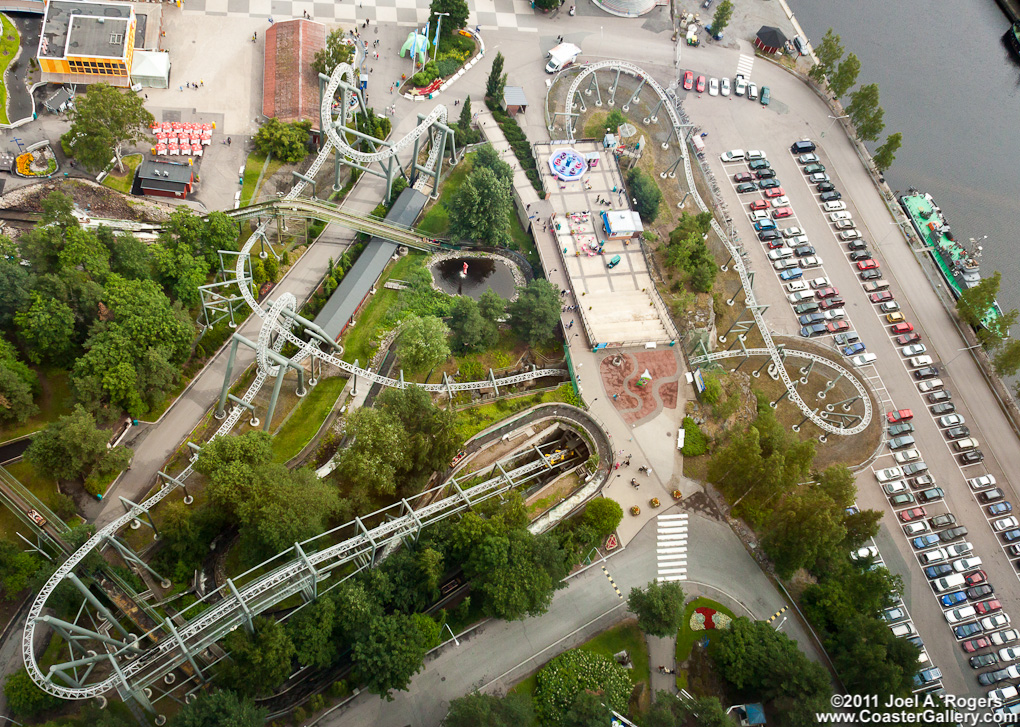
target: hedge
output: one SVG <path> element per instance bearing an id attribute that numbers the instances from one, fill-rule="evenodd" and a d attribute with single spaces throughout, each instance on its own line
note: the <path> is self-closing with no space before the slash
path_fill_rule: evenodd
<path id="1" fill-rule="evenodd" d="M 691 417 L 684 417 L 682 424 L 685 432 L 685 442 L 681 451 L 684 456 L 697 456 L 705 454 L 708 450 L 709 441 L 707 435 L 705 435 Z"/>

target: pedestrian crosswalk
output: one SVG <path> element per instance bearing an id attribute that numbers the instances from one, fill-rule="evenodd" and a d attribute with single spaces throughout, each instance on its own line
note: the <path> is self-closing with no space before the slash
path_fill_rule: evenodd
<path id="1" fill-rule="evenodd" d="M 741 75 L 746 79 L 750 79 L 751 72 L 754 62 L 754 55 L 740 54 L 736 72 L 737 75 Z"/>
<path id="2" fill-rule="evenodd" d="M 688 515 L 684 513 L 659 515 L 657 519 L 657 582 L 687 580 L 687 557 Z"/>

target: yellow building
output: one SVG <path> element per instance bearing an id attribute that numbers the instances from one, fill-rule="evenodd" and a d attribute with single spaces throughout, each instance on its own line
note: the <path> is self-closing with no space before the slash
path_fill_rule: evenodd
<path id="1" fill-rule="evenodd" d="M 116 86 L 126 87 L 131 85 L 130 75 L 138 25 L 133 7 L 127 3 L 105 2 L 88 2 L 77 0 L 50 0 L 47 7 L 40 39 L 38 58 L 43 80 L 48 82 L 83 84 L 103 82 Z"/>

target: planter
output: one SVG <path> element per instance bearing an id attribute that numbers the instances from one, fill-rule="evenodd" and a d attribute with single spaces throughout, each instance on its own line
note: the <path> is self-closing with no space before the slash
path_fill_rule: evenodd
<path id="1" fill-rule="evenodd" d="M 630 509 L 630 514 L 634 516 L 638 516 L 641 512 L 640 507 L 636 506 L 632 506 Z"/>
<path id="2" fill-rule="evenodd" d="M 674 500 L 678 500 L 682 499 L 683 495 L 680 491 L 675 489 L 676 490 L 673 490 L 671 494 Z"/>
<path id="3" fill-rule="evenodd" d="M 27 151 L 16 157 L 15 174 L 22 177 L 31 178 L 48 178 L 57 172 L 58 166 L 52 151 L 48 145 L 34 151 Z"/>
<path id="4" fill-rule="evenodd" d="M 649 503 L 652 508 L 658 508 L 660 505 L 660 501 L 656 498 L 652 498 Z"/>

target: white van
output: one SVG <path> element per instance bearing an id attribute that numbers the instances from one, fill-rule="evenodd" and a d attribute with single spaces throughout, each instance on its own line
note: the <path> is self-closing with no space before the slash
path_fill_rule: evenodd
<path id="1" fill-rule="evenodd" d="M 828 213 L 846 210 L 846 203 L 840 200 L 838 201 L 831 201 L 823 203 L 823 210 Z"/>
<path id="2" fill-rule="evenodd" d="M 814 299 L 815 295 L 813 291 L 807 290 L 801 290 L 796 292 L 792 293 L 787 296 L 791 303 L 795 304 L 803 302 L 806 300 Z"/>
<path id="3" fill-rule="evenodd" d="M 918 384 L 918 388 L 921 393 L 927 393 L 944 388 L 944 382 L 940 379 L 932 379 L 927 381 L 924 381 Z"/>
<path id="4" fill-rule="evenodd" d="M 936 579 L 933 583 L 933 587 L 937 593 L 942 593 L 946 591 L 958 588 L 963 587 L 966 581 L 965 576 L 959 573 L 955 573 L 950 575 Z"/>
<path id="5" fill-rule="evenodd" d="M 725 163 L 730 162 L 744 160 L 746 155 L 744 150 L 739 149 L 735 149 L 724 152 L 720 157 L 721 161 Z"/>
<path id="6" fill-rule="evenodd" d="M 777 248 L 779 249 L 770 250 L 767 255 L 770 260 L 774 261 L 781 260 L 792 257 L 793 251 L 787 248 Z"/>

